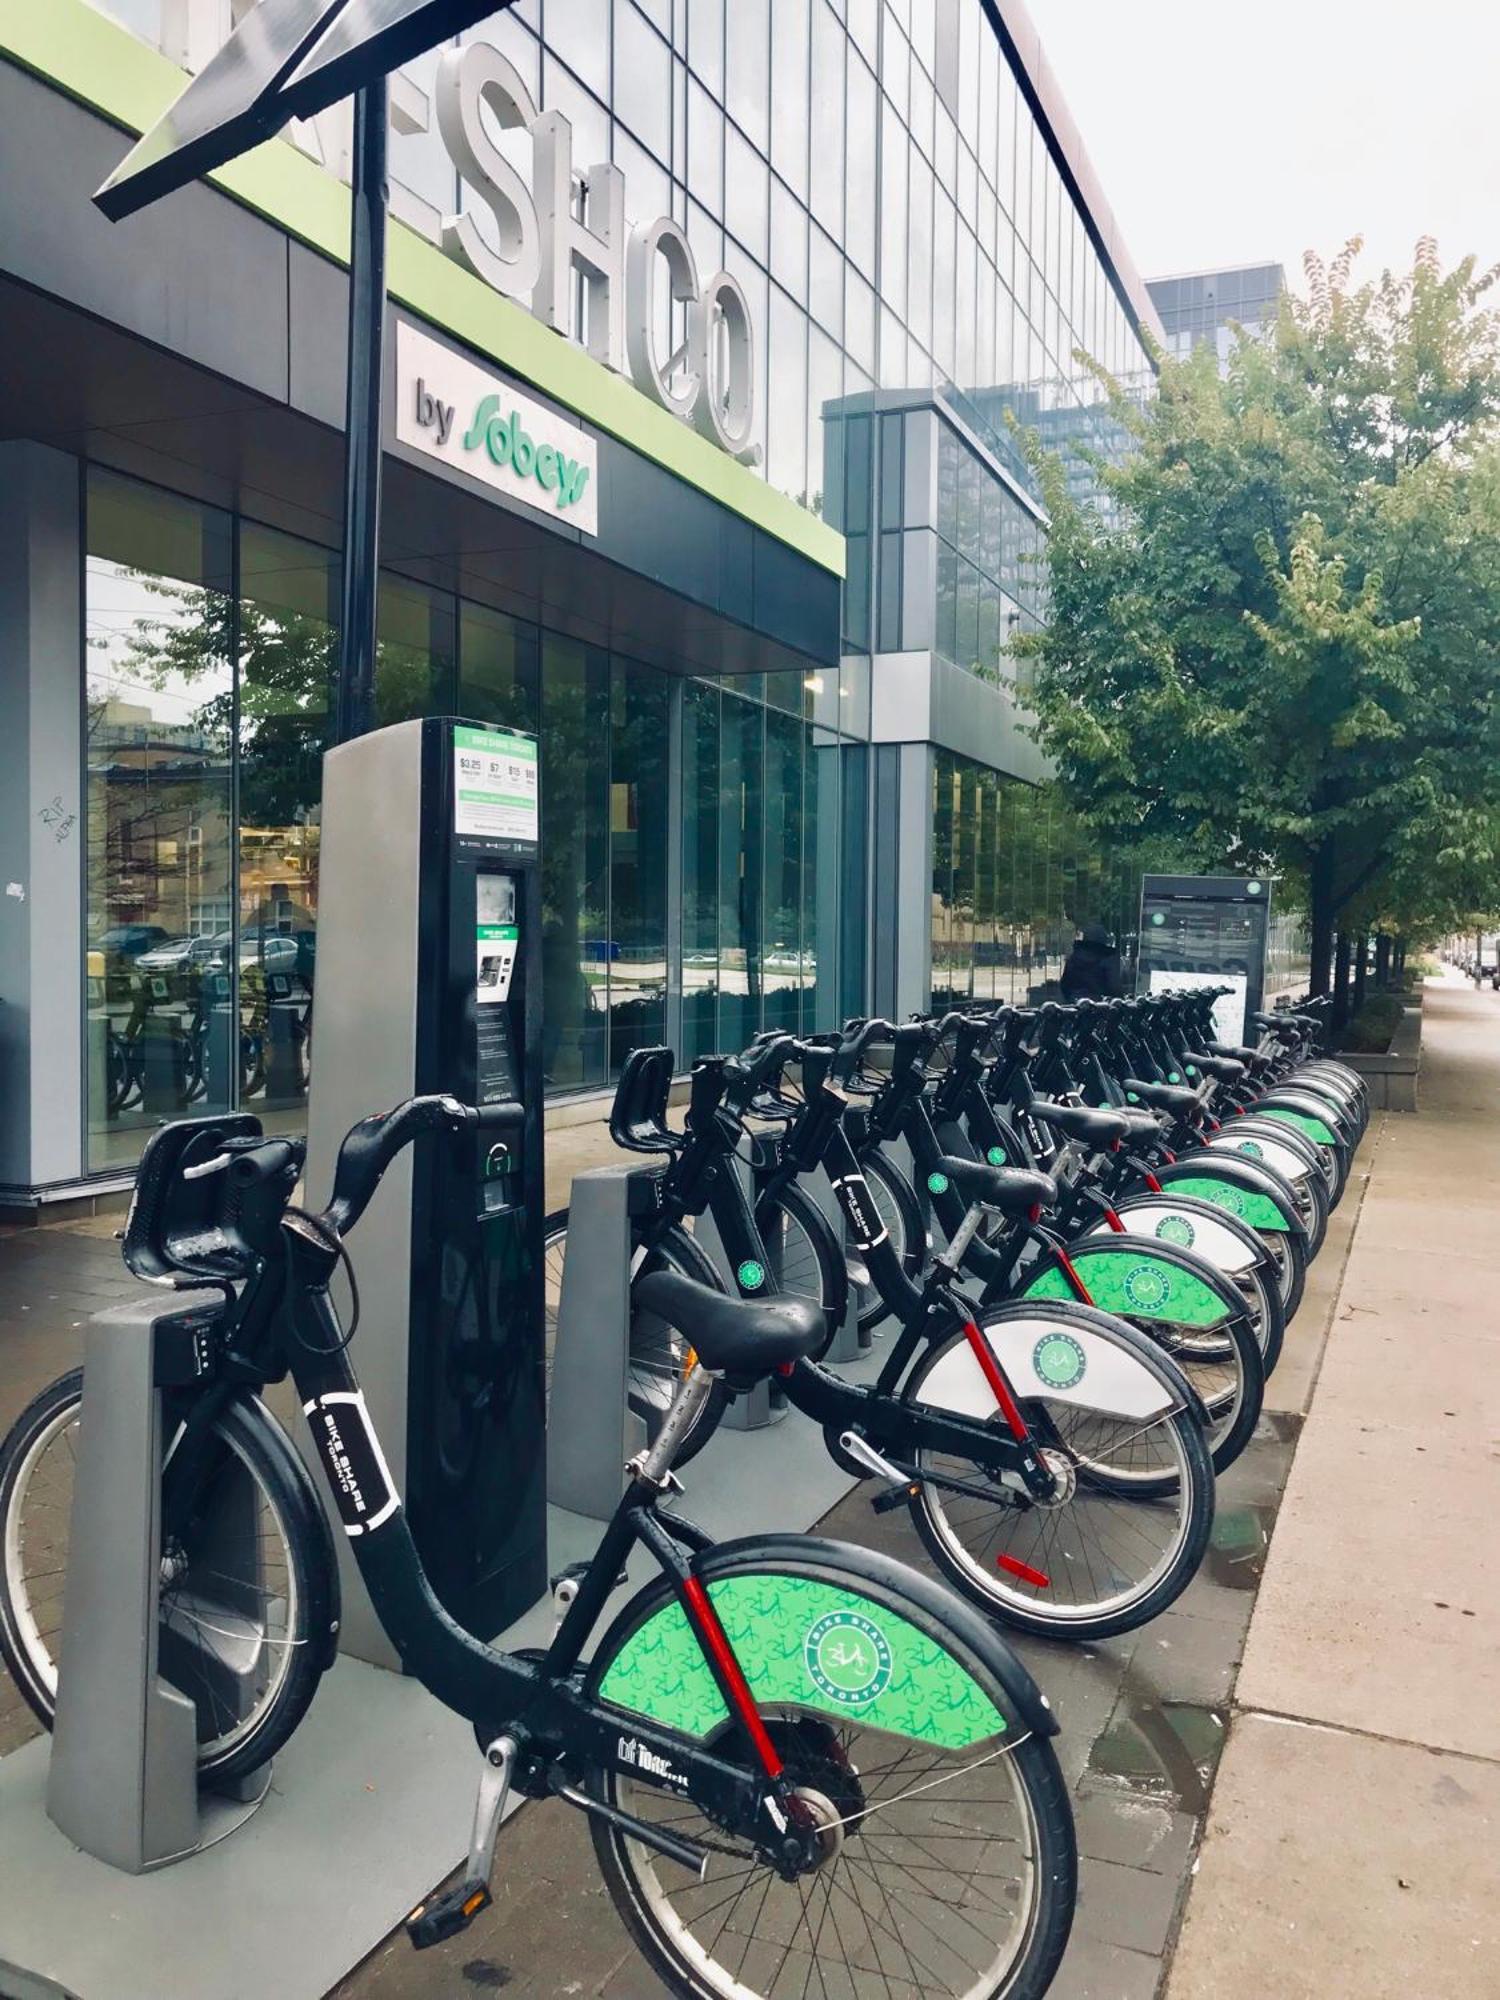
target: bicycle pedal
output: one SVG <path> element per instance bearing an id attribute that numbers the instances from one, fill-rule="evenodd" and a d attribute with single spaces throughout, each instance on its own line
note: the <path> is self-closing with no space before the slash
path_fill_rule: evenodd
<path id="1" fill-rule="evenodd" d="M 407 1918 L 405 1927 L 412 1946 L 418 1950 L 426 1949 L 461 1933 L 493 1902 L 488 1884 L 468 1878 L 425 1901 Z"/>
<path id="2" fill-rule="evenodd" d="M 870 1503 L 872 1510 L 878 1514 L 884 1514 L 909 1505 L 920 1493 L 920 1484 L 914 1481 L 885 1491 L 875 1496 Z"/>

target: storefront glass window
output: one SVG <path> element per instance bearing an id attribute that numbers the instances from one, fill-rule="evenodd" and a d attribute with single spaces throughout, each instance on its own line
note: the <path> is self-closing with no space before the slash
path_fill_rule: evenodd
<path id="1" fill-rule="evenodd" d="M 765 720 L 764 848 L 765 922 L 763 1027 L 796 1033 L 801 1021 L 803 884 L 803 727 L 794 717 L 768 709 Z"/>
<path id="2" fill-rule="evenodd" d="M 542 773 L 544 1069 L 549 1088 L 566 1089 L 603 1085 L 607 1069 L 609 820 L 610 677 L 606 653 L 547 633 L 542 644 Z"/>
<path id="3" fill-rule="evenodd" d="M 224 1110 L 235 1100 L 232 923 L 235 868 L 232 779 L 235 617 L 231 517 L 97 472 L 88 487 L 86 585 L 86 1051 L 87 1163 L 91 1172 L 135 1160 L 147 1129 L 190 1110 Z"/>
<path id="4" fill-rule="evenodd" d="M 680 1067 L 687 1068 L 697 1057 L 716 1050 L 719 979 L 719 738 L 721 693 L 716 686 L 690 681 L 683 689 L 681 747 L 683 825 L 681 865 L 682 985 L 682 1046 L 678 1053 Z"/>
<path id="5" fill-rule="evenodd" d="M 239 670 L 238 969 L 240 1032 L 239 1102 L 272 1115 L 267 1124 L 300 1130 L 310 1078 L 316 956 L 322 754 L 328 743 L 329 698 L 336 662 L 337 560 L 329 551 L 248 522 L 240 534 Z"/>
<path id="6" fill-rule="evenodd" d="M 762 874 L 764 807 L 764 708 L 726 693 L 723 698 L 720 733 L 719 835 L 719 964 L 720 990 L 718 1046 L 736 1051 L 746 1046 L 759 1027 L 764 981 L 763 889 Z"/>
<path id="7" fill-rule="evenodd" d="M 613 1076 L 634 1048 L 663 1042 L 667 975 L 666 912 L 666 865 L 668 838 L 668 682 L 662 673 L 634 662 L 615 659 L 612 676 L 610 750 L 610 894 L 607 959 L 609 978 L 609 1066 Z"/>

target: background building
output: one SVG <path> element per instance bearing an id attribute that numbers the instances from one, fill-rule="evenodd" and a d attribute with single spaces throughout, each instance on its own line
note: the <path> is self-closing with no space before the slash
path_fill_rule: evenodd
<path id="1" fill-rule="evenodd" d="M 1166 335 L 1167 352 L 1183 357 L 1198 345 L 1212 345 L 1222 362 L 1228 357 L 1235 324 L 1257 334 L 1274 322 L 1285 284 L 1285 270 L 1279 262 L 1183 275 L 1148 281 L 1146 287 Z"/>
<path id="2" fill-rule="evenodd" d="M 557 1092 L 604 1087 L 632 1046 L 667 1039 L 683 1061 L 772 1025 L 807 1028 L 968 992 L 1028 995 L 1054 973 L 1078 916 L 1129 911 L 1131 895 L 1032 786 L 1045 772 L 1020 727 L 1006 640 L 1041 617 L 1042 512 L 1008 413 L 1063 441 L 1110 441 L 1082 348 L 1125 378 L 1147 373 L 1138 326 L 1162 333 L 1018 0 L 526 0 L 393 80 L 391 369 L 377 702 L 382 720 L 443 711 L 536 729 L 542 736 L 549 1082 Z M 0 387 L 0 839 L 0 1199 L 29 1202 L 118 1183 L 171 1103 L 246 1105 L 297 1125 L 316 1060 L 319 775 L 335 654 L 349 119 L 345 105 L 124 225 L 106 224 L 88 198 L 128 145 L 229 33 L 239 0 L 52 0 L 0 18 L 0 121 L 13 169 L 0 184 L 0 290 L 8 357 Z M 423 428 L 435 377 L 485 384 L 594 459 L 588 504 L 570 516 L 460 447 Z M 474 156 L 513 164 L 535 225 L 546 175 L 564 192 L 545 226 L 556 263 L 517 270 Z M 626 228 L 669 221 L 685 253 L 627 282 Z M 370 938 L 371 980 L 401 938 Z M 178 1068 L 141 1077 L 147 1042 Z M 694 288 L 713 331 L 695 348 Z"/>

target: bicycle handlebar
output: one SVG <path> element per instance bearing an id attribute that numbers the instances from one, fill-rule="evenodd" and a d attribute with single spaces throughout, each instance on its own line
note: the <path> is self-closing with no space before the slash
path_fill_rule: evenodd
<path id="1" fill-rule="evenodd" d="M 479 1107 L 467 1106 L 448 1094 L 413 1097 L 386 1114 L 374 1114 L 353 1126 L 340 1145 L 335 1171 L 333 1196 L 319 1219 L 336 1233 L 342 1236 L 360 1219 L 382 1177 L 398 1153 L 424 1131 L 445 1130 L 453 1134 L 468 1130 L 500 1132 L 519 1129 L 526 1121 L 525 1107 L 514 1099 Z"/>

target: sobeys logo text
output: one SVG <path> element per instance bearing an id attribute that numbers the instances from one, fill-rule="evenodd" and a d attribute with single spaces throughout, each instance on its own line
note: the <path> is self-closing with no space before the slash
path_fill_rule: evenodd
<path id="1" fill-rule="evenodd" d="M 559 512 L 580 500 L 588 483 L 589 469 L 547 443 L 538 444 L 526 433 L 518 410 L 503 413 L 501 397 L 490 393 L 479 400 L 462 444 L 464 451 L 483 449 L 497 466 L 510 468 L 520 479 L 534 478 L 553 498 Z M 425 392 L 420 380 L 416 386 L 419 405 Z"/>

